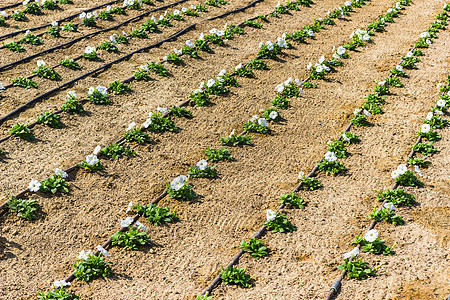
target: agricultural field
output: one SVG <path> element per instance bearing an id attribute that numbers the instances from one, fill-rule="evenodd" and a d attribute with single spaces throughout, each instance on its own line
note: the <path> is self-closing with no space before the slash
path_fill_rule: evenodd
<path id="1" fill-rule="evenodd" d="M 392 299 L 448 299 L 450 292 L 450 71 L 450 3 L 440 0 L 300 0 L 289 2 L 274 0 L 239 1 L 235 0 L 115 0 L 68 0 L 26 1 L 2 0 L 0 4 L 0 198 L 0 299 Z"/>

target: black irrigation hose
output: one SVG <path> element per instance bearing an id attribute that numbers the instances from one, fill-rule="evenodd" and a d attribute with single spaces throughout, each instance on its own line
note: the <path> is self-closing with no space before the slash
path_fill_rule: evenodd
<path id="1" fill-rule="evenodd" d="M 81 12 L 74 14 L 71 15 L 59 20 L 54 20 L 59 23 L 75 17 L 80 14 L 84 12 L 86 13 L 103 7 L 112 4 L 122 1 L 120 0 L 115 0 L 107 3 L 102 4 L 92 8 L 90 8 Z M 7 34 L 0 36 L 0 40 L 6 38 L 20 34 L 25 32 L 28 30 L 32 31 L 44 28 L 45 28 L 52 25 L 50 24 L 40 26 L 21 30 Z M 0 48 L 4 48 L 2 47 L 0 47 Z M 44 33 L 40 34 L 41 35 Z"/>
<path id="2" fill-rule="evenodd" d="M 183 3 L 190 0 L 179 0 L 179 1 L 160 7 L 150 10 L 116 25 L 108 28 L 103 29 L 81 36 L 70 41 L 48 49 L 42 51 L 21 59 L 2 66 L 0 66 L 0 71 L 4 70 L 4 69 L 12 67 L 18 64 L 22 63 L 39 56 L 67 46 L 77 42 L 88 37 L 95 35 L 113 30 L 119 27 L 146 16 L 156 11 L 162 10 L 170 7 L 176 5 Z"/>
<path id="3" fill-rule="evenodd" d="M 22 2 L 17 2 L 19 3 L 12 4 L 2 7 L 0 7 L 0 10 L 3 10 L 12 8 L 22 5 Z"/>

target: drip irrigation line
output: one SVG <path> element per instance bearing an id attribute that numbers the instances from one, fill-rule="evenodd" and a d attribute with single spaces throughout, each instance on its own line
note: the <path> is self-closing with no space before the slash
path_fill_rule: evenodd
<path id="1" fill-rule="evenodd" d="M 84 12 L 85 13 L 101 8 L 105 6 L 113 4 L 122 1 L 120 0 L 115 0 L 107 3 L 102 4 L 82 11 L 78 13 L 68 16 L 59 20 L 54 20 L 59 23 L 60 23 L 77 16 Z M 51 26 L 50 22 L 49 24 L 44 25 L 26 29 L 17 31 L 0 36 L 0 40 L 23 33 L 29 30 L 32 31 L 44 28 Z M 44 35 L 43 34 L 43 33 L 40 34 L 36 36 Z M 1 45 L 0 49 L 5 47 L 2 46 Z M 23 3 L 19 3 L 19 5 L 21 4 Z M 0 10 L 2 9 L 1 7 Z"/>
<path id="2" fill-rule="evenodd" d="M 16 3 L 8 5 L 1 7 L 0 6 L 0 10 L 3 10 L 12 8 L 22 5 L 22 2 L 17 2 L 19 3 Z"/>
<path id="3" fill-rule="evenodd" d="M 42 51 L 29 56 L 10 63 L 2 66 L 0 66 L 0 71 L 4 70 L 39 56 L 53 51 L 75 43 L 81 40 L 91 36 L 110 31 L 118 28 L 131 22 L 146 16 L 154 12 L 168 8 L 185 2 L 190 0 L 179 0 L 179 1 L 160 7 L 150 10 L 127 20 L 114 26 L 96 31 L 79 37 L 67 42 L 51 48 Z"/>

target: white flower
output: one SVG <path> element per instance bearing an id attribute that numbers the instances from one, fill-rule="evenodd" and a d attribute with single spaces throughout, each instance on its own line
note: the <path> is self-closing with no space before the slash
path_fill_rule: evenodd
<path id="1" fill-rule="evenodd" d="M 315 66 L 315 70 L 317 73 L 321 73 L 324 69 L 322 65 L 317 65 Z"/>
<path id="2" fill-rule="evenodd" d="M 224 69 L 222 69 L 219 73 L 218 75 L 219 77 L 225 75 L 226 74 L 226 70 Z"/>
<path id="3" fill-rule="evenodd" d="M 336 53 L 340 56 L 346 53 L 346 49 L 342 46 L 339 46 L 336 51 Z"/>
<path id="4" fill-rule="evenodd" d="M 359 253 L 359 248 L 355 247 L 352 251 L 349 252 L 344 254 L 344 259 L 349 259 L 351 257 L 356 257 Z"/>
<path id="5" fill-rule="evenodd" d="M 429 112 L 427 115 L 426 119 L 429 121 L 433 118 L 433 112 Z"/>
<path id="6" fill-rule="evenodd" d="M 126 212 L 127 214 L 130 210 L 131 211 L 133 204 L 133 203 L 134 202 L 130 201 L 127 208 Z"/>
<path id="7" fill-rule="evenodd" d="M 57 27 L 58 26 L 58 22 L 56 21 L 54 21 L 50 24 L 54 27 Z"/>
<path id="8" fill-rule="evenodd" d="M 136 222 L 136 226 L 137 224 L 138 228 L 143 230 L 145 231 L 149 230 L 145 227 L 147 226 L 144 226 L 141 222 L 137 221 Z"/>
<path id="9" fill-rule="evenodd" d="M 420 37 L 423 38 L 430 38 L 430 36 L 429 32 L 424 32 L 420 34 Z"/>
<path id="10" fill-rule="evenodd" d="M 196 6 L 195 5 L 191 5 L 191 9 L 195 10 L 196 8 Z"/>
<path id="11" fill-rule="evenodd" d="M 0 90 L 4 90 L 5 88 L 1 82 L 0 85 Z"/>
<path id="12" fill-rule="evenodd" d="M 328 140 L 326 144 L 329 146 L 332 145 L 333 141 L 332 140 L 329 140 L 329 142 Z"/>
<path id="13" fill-rule="evenodd" d="M 233 129 L 228 137 L 229 138 L 231 138 L 235 133 L 235 129 Z"/>
<path id="14" fill-rule="evenodd" d="M 92 252 L 88 250 L 88 251 L 83 250 L 81 251 L 80 251 L 77 257 L 80 260 L 85 260 L 89 258 L 89 256 L 92 256 L 93 254 Z"/>
<path id="15" fill-rule="evenodd" d="M 242 68 L 242 63 L 241 63 L 235 67 L 235 71 L 237 71 Z"/>
<path id="16" fill-rule="evenodd" d="M 269 42 L 269 44 L 266 44 L 268 50 L 271 51 L 275 48 L 274 47 L 273 44 Z"/>
<path id="17" fill-rule="evenodd" d="M 72 284 L 69 282 L 64 281 L 66 280 L 55 280 L 53 284 L 55 288 L 61 288 L 67 286 Z"/>
<path id="18" fill-rule="evenodd" d="M 2 16 L 7 17 L 8 16 L 6 12 L 4 11 L 0 11 L 0 16 Z"/>
<path id="19" fill-rule="evenodd" d="M 390 8 L 387 10 L 387 13 L 391 13 L 393 10 L 394 9 Z"/>
<path id="20" fill-rule="evenodd" d="M 267 211 L 266 216 L 266 220 L 270 222 L 271 221 L 275 220 L 277 213 L 274 211 L 270 209 L 268 210 Z"/>
<path id="21" fill-rule="evenodd" d="M 352 5 L 351 1 L 346 1 L 344 4 L 344 6 L 348 6 L 347 7 Z"/>
<path id="22" fill-rule="evenodd" d="M 425 42 L 429 45 L 433 44 L 432 43 L 430 39 L 426 39 Z"/>
<path id="23" fill-rule="evenodd" d="M 168 112 L 168 109 L 163 107 L 157 107 L 157 111 L 161 113 L 162 114 L 164 114 Z"/>
<path id="24" fill-rule="evenodd" d="M 403 72 L 403 66 L 399 65 L 397 65 L 396 68 L 398 71 Z"/>
<path id="25" fill-rule="evenodd" d="M 359 115 L 362 110 L 363 109 L 357 108 L 356 108 L 353 113 L 355 116 Z"/>
<path id="26" fill-rule="evenodd" d="M 84 12 L 83 12 L 79 15 L 79 19 L 84 19 L 86 17 L 86 13 Z"/>
<path id="27" fill-rule="evenodd" d="M 319 64 L 321 64 L 325 61 L 325 57 L 323 56 L 321 56 L 318 61 Z"/>
<path id="28" fill-rule="evenodd" d="M 35 180 L 31 180 L 31 181 L 28 186 L 29 191 L 34 192 L 38 192 L 40 188 L 41 184 L 39 181 Z"/>
<path id="29" fill-rule="evenodd" d="M 298 175 L 298 179 L 301 180 L 299 179 L 304 179 L 305 175 L 303 171 L 300 171 Z"/>
<path id="30" fill-rule="evenodd" d="M 307 33 L 309 37 L 313 37 L 314 36 L 314 32 L 311 30 L 310 29 Z"/>
<path id="31" fill-rule="evenodd" d="M 275 88 L 278 93 L 282 93 L 284 89 L 284 84 L 282 83 L 278 85 L 275 87 Z"/>
<path id="32" fill-rule="evenodd" d="M 392 202 L 388 202 L 384 204 L 383 207 L 385 207 L 387 209 L 394 210 L 395 208 L 394 204 Z"/>
<path id="33" fill-rule="evenodd" d="M 174 16 L 180 15 L 181 12 L 178 10 L 174 10 L 173 13 Z"/>
<path id="34" fill-rule="evenodd" d="M 215 80 L 213 79 L 209 79 L 206 84 L 208 88 L 209 87 L 210 88 L 211 87 L 215 84 Z"/>
<path id="35" fill-rule="evenodd" d="M 196 166 L 201 170 L 202 170 L 202 171 L 206 169 L 207 165 L 207 161 L 203 159 L 199 161 Z"/>
<path id="36" fill-rule="evenodd" d="M 149 118 L 141 125 L 145 128 L 147 128 L 151 125 L 152 121 L 151 118 Z"/>
<path id="37" fill-rule="evenodd" d="M 187 180 L 187 177 L 183 175 L 181 175 L 172 180 L 172 181 L 170 185 L 173 190 L 177 191 L 181 189 L 183 187 Z"/>
<path id="38" fill-rule="evenodd" d="M 437 106 L 441 107 L 445 107 L 446 105 L 446 101 L 443 99 L 439 99 L 436 103 Z"/>
<path id="39" fill-rule="evenodd" d="M 342 138 L 345 142 L 350 143 L 350 140 L 344 132 L 341 137 L 342 137 Z"/>
<path id="40" fill-rule="evenodd" d="M 149 71 L 149 69 L 147 65 L 141 65 L 140 64 L 139 69 L 145 72 Z"/>
<path id="41" fill-rule="evenodd" d="M 109 4 L 106 8 L 106 11 L 110 11 L 112 8 Z"/>
<path id="42" fill-rule="evenodd" d="M 413 54 L 410 50 L 406 55 L 406 57 L 412 57 L 413 55 Z"/>
<path id="43" fill-rule="evenodd" d="M 372 116 L 370 112 L 365 109 L 364 110 L 363 112 L 366 116 L 371 117 Z"/>
<path id="44" fill-rule="evenodd" d="M 93 153 L 95 155 L 97 155 L 101 149 L 101 147 L 102 146 L 98 145 L 94 148 Z"/>
<path id="45" fill-rule="evenodd" d="M 421 132 L 424 133 L 428 133 L 430 131 L 431 127 L 429 124 L 423 124 L 421 127 Z"/>
<path id="46" fill-rule="evenodd" d="M 325 154 L 324 159 L 330 162 L 333 162 L 337 160 L 337 158 L 334 152 L 331 152 L 329 151 Z"/>
<path id="47" fill-rule="evenodd" d="M 90 87 L 88 91 L 88 93 L 89 95 L 93 93 L 95 90 L 95 88 L 94 87 Z"/>
<path id="48" fill-rule="evenodd" d="M 378 85 L 383 86 L 386 84 L 386 81 L 382 81 L 378 82 Z"/>
<path id="49" fill-rule="evenodd" d="M 293 81 L 292 77 L 289 77 L 283 84 L 286 86 L 291 85 L 289 84 L 293 83 Z"/>
<path id="50" fill-rule="evenodd" d="M 311 61 L 307 66 L 307 69 L 310 70 L 312 66 L 312 65 Z"/>
<path id="51" fill-rule="evenodd" d="M 258 120 L 258 124 L 263 127 L 267 127 L 268 125 L 267 120 L 264 118 L 259 118 Z"/>
<path id="52" fill-rule="evenodd" d="M 193 43 L 189 40 L 187 40 L 186 43 L 187 46 L 193 48 L 195 47 L 194 43 Z"/>
<path id="53" fill-rule="evenodd" d="M 60 176 L 62 178 L 67 178 L 68 176 L 68 174 L 64 171 L 58 168 L 55 169 L 55 174 L 56 176 Z"/>
<path id="54" fill-rule="evenodd" d="M 299 79 L 295 79 L 295 81 L 296 85 L 300 86 L 301 84 L 300 80 Z"/>
<path id="55" fill-rule="evenodd" d="M 120 221 L 121 228 L 122 227 L 126 227 L 130 226 L 133 221 L 133 218 L 132 217 L 129 217 L 125 218 L 126 219 Z"/>
<path id="56" fill-rule="evenodd" d="M 95 165 L 99 161 L 96 155 L 88 155 L 86 158 L 86 163 L 91 166 Z"/>
<path id="57" fill-rule="evenodd" d="M 201 33 L 199 36 L 199 40 L 203 40 L 204 38 L 204 33 Z"/>
<path id="58" fill-rule="evenodd" d="M 89 18 L 87 19 L 92 18 L 93 14 L 92 16 L 92 13 L 88 12 L 86 15 L 86 18 Z"/>
<path id="59" fill-rule="evenodd" d="M 187 10 L 187 8 L 183 8 L 185 7 L 181 8 L 181 10 L 184 14 Z"/>
<path id="60" fill-rule="evenodd" d="M 109 38 L 112 43 L 116 44 L 117 42 L 116 38 L 115 40 L 115 35 L 111 35 L 110 38 Z"/>
<path id="61" fill-rule="evenodd" d="M 391 176 L 394 180 L 395 179 L 400 175 L 402 175 L 397 171 L 399 170 L 394 170 L 391 172 Z"/>
<path id="62" fill-rule="evenodd" d="M 99 85 L 96 87 L 96 90 L 100 92 L 101 94 L 106 96 L 107 94 L 108 96 L 107 88 L 103 86 Z"/>
<path id="63" fill-rule="evenodd" d="M 216 35 L 220 37 L 223 36 L 225 35 L 223 34 L 225 34 L 223 30 L 217 30 L 217 31 Z"/>
<path id="64" fill-rule="evenodd" d="M 44 60 L 38 60 L 37 63 L 37 67 L 45 66 L 46 64 Z"/>
<path id="65" fill-rule="evenodd" d="M 93 11 L 95 12 L 92 12 L 92 16 L 96 18 L 98 18 L 98 16 L 97 12 Z"/>
<path id="66" fill-rule="evenodd" d="M 163 61 L 167 61 L 167 56 L 164 56 L 163 59 Z"/>
<path id="67" fill-rule="evenodd" d="M 269 117 L 270 119 L 275 120 L 278 116 L 278 115 L 277 111 L 272 111 L 269 115 Z"/>
<path id="68" fill-rule="evenodd" d="M 104 256 L 109 256 L 109 254 L 107 250 L 100 245 L 99 244 L 96 248 L 97 250 L 101 252 Z"/>
<path id="69" fill-rule="evenodd" d="M 217 33 L 217 29 L 216 28 L 212 28 L 209 32 L 211 34 L 216 34 Z"/>
<path id="70" fill-rule="evenodd" d="M 87 46 L 85 49 L 84 53 L 88 54 L 92 53 L 96 51 L 96 47 Z"/>
<path id="71" fill-rule="evenodd" d="M 367 231 L 364 235 L 364 239 L 368 242 L 372 243 L 373 242 L 378 238 L 378 233 L 376 229 L 374 229 Z"/>
<path id="72" fill-rule="evenodd" d="M 133 129 L 134 126 L 135 128 L 136 124 L 137 123 L 133 122 L 131 123 L 130 123 L 126 131 L 128 131 L 132 129 Z"/>
<path id="73" fill-rule="evenodd" d="M 364 41 L 369 41 L 370 39 L 370 35 L 366 33 L 367 34 L 365 34 L 360 38 Z"/>
<path id="74" fill-rule="evenodd" d="M 407 166 L 404 164 L 400 164 L 397 168 L 397 170 L 401 176 L 402 175 L 405 174 L 408 170 Z"/>
<path id="75" fill-rule="evenodd" d="M 252 123 L 256 122 L 259 116 L 257 115 L 253 115 L 251 119 L 250 118 L 250 122 L 254 122 Z"/>

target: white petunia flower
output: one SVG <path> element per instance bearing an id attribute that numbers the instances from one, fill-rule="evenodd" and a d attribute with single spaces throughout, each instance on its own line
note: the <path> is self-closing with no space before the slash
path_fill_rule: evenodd
<path id="1" fill-rule="evenodd" d="M 349 259 L 351 257 L 356 257 L 359 253 L 359 248 L 355 247 L 353 250 L 344 254 L 344 259 Z"/>
<path id="2" fill-rule="evenodd" d="M 106 8 L 106 11 L 110 11 L 112 8 L 109 4 Z"/>
<path id="3" fill-rule="evenodd" d="M 127 208 L 126 212 L 127 214 L 130 210 L 131 211 L 133 204 L 133 203 L 134 202 L 130 201 Z"/>
<path id="4" fill-rule="evenodd" d="M 77 257 L 80 260 L 85 260 L 89 258 L 89 256 L 91 256 L 94 254 L 89 250 L 87 251 L 83 250 L 81 251 L 80 251 Z"/>
<path id="5" fill-rule="evenodd" d="M 346 49 L 342 46 L 339 46 L 336 51 L 337 54 L 341 56 L 342 55 L 346 53 Z"/>
<path id="6" fill-rule="evenodd" d="M 50 24 L 54 27 L 57 27 L 58 26 L 58 22 L 56 21 L 54 21 Z"/>
<path id="7" fill-rule="evenodd" d="M 372 243 L 373 242 L 378 238 L 378 233 L 376 229 L 372 229 L 368 231 L 364 234 L 364 239 L 368 242 Z"/>
<path id="8" fill-rule="evenodd" d="M 148 230 L 146 226 L 144 226 L 141 222 L 137 221 L 136 220 L 136 225 L 137 225 L 139 229 L 146 231 Z"/>
<path id="9" fill-rule="evenodd" d="M 96 90 L 100 92 L 101 94 L 106 96 L 107 94 L 108 96 L 107 88 L 103 86 L 99 85 L 96 87 Z"/>
<path id="10" fill-rule="evenodd" d="M 45 66 L 46 64 L 44 60 L 39 60 L 35 63 L 37 63 L 37 67 Z"/>
<path id="11" fill-rule="evenodd" d="M 432 43 L 430 39 L 426 39 L 425 42 L 429 45 L 433 44 Z"/>
<path id="12" fill-rule="evenodd" d="M 235 133 L 235 129 L 233 129 L 228 137 L 229 138 L 231 138 Z"/>
<path id="13" fill-rule="evenodd" d="M 186 43 L 187 46 L 191 48 L 194 48 L 195 47 L 194 43 L 193 43 L 189 40 L 187 40 Z"/>
<path id="14" fill-rule="evenodd" d="M 394 170 L 391 172 L 391 176 L 394 180 L 395 179 L 400 175 L 398 171 L 399 170 Z"/>
<path id="15" fill-rule="evenodd" d="M 64 281 L 66 280 L 55 280 L 53 284 L 55 288 L 63 288 L 63 287 L 71 285 L 71 283 L 69 282 Z"/>
<path id="16" fill-rule="evenodd" d="M 420 37 L 423 38 L 430 38 L 430 36 L 429 32 L 424 32 L 420 34 Z"/>
<path id="17" fill-rule="evenodd" d="M 149 69 L 147 65 L 141 65 L 140 64 L 139 69 L 145 72 L 149 71 Z"/>
<path id="18" fill-rule="evenodd" d="M 436 110 L 434 111 L 437 115 L 442 116 L 445 114 L 443 112 L 439 110 Z"/>
<path id="19" fill-rule="evenodd" d="M 242 68 L 242 63 L 241 63 L 235 67 L 235 71 L 237 71 Z"/>
<path id="20" fill-rule="evenodd" d="M 282 93 L 284 89 L 284 84 L 282 83 L 278 85 L 275 87 L 275 88 L 278 93 Z"/>
<path id="21" fill-rule="evenodd" d="M 300 171 L 298 175 L 298 179 L 303 179 L 305 176 L 304 172 L 302 171 Z"/>
<path id="22" fill-rule="evenodd" d="M 97 250 L 101 252 L 104 256 L 109 256 L 109 254 L 107 250 L 100 245 L 99 244 L 96 248 Z"/>
<path id="23" fill-rule="evenodd" d="M 185 7 L 181 8 L 181 10 L 184 14 L 187 10 L 187 8 L 183 8 Z"/>
<path id="24" fill-rule="evenodd" d="M 270 119 L 275 120 L 278 116 L 278 115 L 277 111 L 272 111 L 269 115 L 269 117 Z"/>
<path id="25" fill-rule="evenodd" d="M 315 70 L 317 73 L 321 73 L 324 69 L 325 68 L 321 65 L 317 65 L 315 66 Z"/>
<path id="26" fill-rule="evenodd" d="M 250 118 L 250 122 L 254 122 L 252 123 L 256 122 L 259 116 L 257 115 L 253 115 L 251 119 Z"/>
<path id="27" fill-rule="evenodd" d="M 371 117 L 372 116 L 370 112 L 365 109 L 364 108 L 363 112 L 366 116 Z"/>
<path id="28" fill-rule="evenodd" d="M 93 153 L 95 155 L 96 155 L 100 152 L 101 148 L 101 147 L 102 146 L 98 145 L 94 148 Z"/>
<path id="29" fill-rule="evenodd" d="M 168 112 L 168 109 L 164 107 L 157 107 L 157 111 L 161 113 L 162 114 L 164 114 Z"/>
<path id="30" fill-rule="evenodd" d="M 258 120 L 258 124 L 263 127 L 267 127 L 268 125 L 267 120 L 264 118 L 259 118 Z"/>
<path id="31" fill-rule="evenodd" d="M 299 79 L 295 79 L 295 82 L 298 87 L 299 85 L 300 87 L 301 83 Z"/>
<path id="32" fill-rule="evenodd" d="M 204 159 L 203 159 L 199 161 L 196 166 L 201 170 L 202 170 L 202 171 L 206 169 L 207 165 L 207 161 Z"/>
<path id="33" fill-rule="evenodd" d="M 170 184 L 172 189 L 175 189 L 173 190 L 177 191 L 183 187 L 187 180 L 187 176 L 183 175 L 181 175 L 172 180 L 171 184 Z"/>
<path id="34" fill-rule="evenodd" d="M 216 34 L 217 33 L 217 29 L 216 28 L 212 28 L 209 32 L 211 34 Z"/>
<path id="35" fill-rule="evenodd" d="M 121 228 L 122 227 L 129 227 L 133 221 L 133 218 L 132 217 L 129 217 L 125 218 L 126 219 L 120 221 Z"/>
<path id="36" fill-rule="evenodd" d="M 129 130 L 133 129 L 134 126 L 135 128 L 136 124 L 137 123 L 133 122 L 131 123 L 130 123 L 126 131 L 131 131 Z"/>
<path id="37" fill-rule="evenodd" d="M 378 85 L 383 86 L 386 84 L 386 81 L 382 81 L 378 82 Z"/>
<path id="38" fill-rule="evenodd" d="M 325 57 L 323 56 L 321 56 L 318 61 L 319 64 L 321 64 L 325 61 Z"/>
<path id="39" fill-rule="evenodd" d="M 393 203 L 392 202 L 388 202 L 383 205 L 383 207 L 387 208 L 385 209 L 395 210 L 395 207 Z"/>
<path id="40" fill-rule="evenodd" d="M 311 61 L 307 66 L 307 69 L 310 70 L 312 66 L 312 65 Z"/>
<path id="41" fill-rule="evenodd" d="M 56 176 L 60 176 L 62 178 L 67 178 L 68 176 L 68 174 L 64 171 L 58 168 L 55 169 L 55 174 Z"/>
<path id="42" fill-rule="evenodd" d="M 402 175 L 405 174 L 408 170 L 406 165 L 404 164 L 400 164 L 397 168 L 397 170 L 401 176 Z"/>
<path id="43" fill-rule="evenodd" d="M 266 219 L 268 222 L 276 220 L 275 219 L 277 214 L 276 211 L 274 211 L 270 209 L 268 211 L 267 209 L 266 218 Z"/>
<path id="44" fill-rule="evenodd" d="M 431 130 L 431 126 L 428 124 L 423 124 L 421 127 L 421 132 L 426 134 L 427 133 Z"/>
<path id="45" fill-rule="evenodd" d="M 313 37 L 314 35 L 314 31 L 310 30 L 307 32 L 307 33 L 309 37 Z"/>
<path id="46" fill-rule="evenodd" d="M 332 152 L 328 151 L 324 156 L 324 159 L 330 162 L 333 162 L 337 160 L 337 158 L 334 152 Z"/>
<path id="47" fill-rule="evenodd" d="M 412 57 L 413 55 L 413 54 L 410 50 L 406 55 L 406 57 Z"/>
<path id="48" fill-rule="evenodd" d="M 359 115 L 362 110 L 363 109 L 357 108 L 356 108 L 353 113 L 355 116 Z"/>
<path id="49" fill-rule="evenodd" d="M 1 82 L 0 85 L 0 90 L 4 90 L 5 88 Z"/>
<path id="50" fill-rule="evenodd" d="M 87 164 L 91 166 L 95 165 L 99 161 L 96 155 L 88 155 L 86 158 L 86 160 Z"/>
<path id="51" fill-rule="evenodd" d="M 415 171 L 419 176 L 423 177 L 423 176 L 420 170 L 419 166 L 415 165 L 415 167 L 414 165 Z"/>
<path id="52" fill-rule="evenodd" d="M 446 105 L 446 101 L 443 99 L 439 99 L 436 103 L 437 106 L 440 107 L 445 107 Z"/>
<path id="53" fill-rule="evenodd" d="M 141 125 L 145 128 L 147 128 L 151 125 L 152 121 L 151 118 L 149 118 Z"/>
<path id="54" fill-rule="evenodd" d="M 85 49 L 84 53 L 88 54 L 92 53 L 96 51 L 96 47 L 87 46 Z"/>
<path id="55" fill-rule="evenodd" d="M 431 120 L 433 116 L 433 112 L 429 112 L 427 115 L 426 119 L 429 121 Z"/>
<path id="56" fill-rule="evenodd" d="M 31 180 L 31 181 L 28 186 L 29 191 L 34 192 L 38 192 L 40 188 L 41 184 L 39 181 L 35 180 Z"/>
<path id="57" fill-rule="evenodd" d="M 396 68 L 398 71 L 403 72 L 403 66 L 399 65 L 397 65 Z"/>
<path id="58" fill-rule="evenodd" d="M 345 142 L 350 143 L 350 140 L 344 132 L 341 137 L 342 137 L 342 138 Z"/>
<path id="59" fill-rule="evenodd" d="M 344 6 L 348 6 L 347 7 L 352 5 L 351 1 L 346 1 L 345 3 L 344 1 Z"/>

